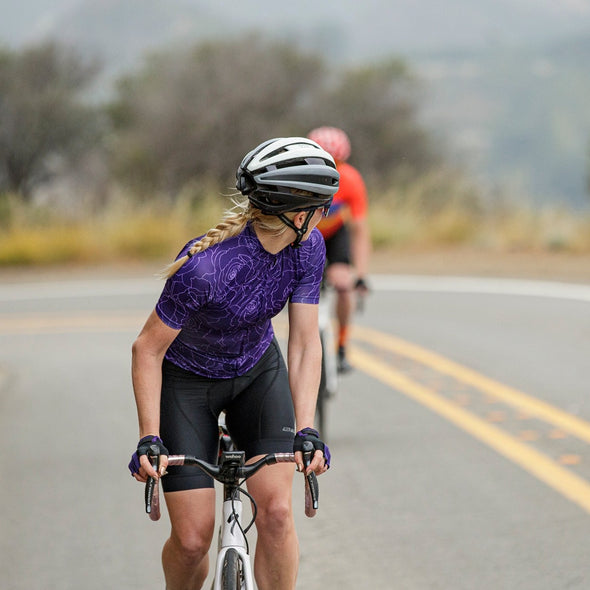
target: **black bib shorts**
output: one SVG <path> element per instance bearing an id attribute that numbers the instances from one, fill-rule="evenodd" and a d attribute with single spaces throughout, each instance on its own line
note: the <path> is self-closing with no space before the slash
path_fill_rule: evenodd
<path id="1" fill-rule="evenodd" d="M 257 455 L 278 452 L 293 452 L 293 446 L 295 417 L 286 366 L 277 341 L 274 339 L 258 363 L 246 375 L 228 379 L 213 379 L 200 376 L 185 370 L 167 361 L 163 362 L 160 428 L 160 436 L 171 454 L 191 454 L 212 463 L 217 461 L 219 440 L 218 419 L 223 410 L 226 415 L 226 425 L 236 446 L 245 452 L 247 459 Z M 170 466 L 166 476 L 162 478 L 162 488 L 167 492 L 213 487 L 213 480 L 196 467 Z"/>
<path id="2" fill-rule="evenodd" d="M 349 265 L 351 264 L 351 245 L 349 229 L 345 224 L 342 227 L 338 229 L 334 235 L 325 240 L 326 248 L 326 258 L 328 266 L 335 263 L 343 263 Z"/>

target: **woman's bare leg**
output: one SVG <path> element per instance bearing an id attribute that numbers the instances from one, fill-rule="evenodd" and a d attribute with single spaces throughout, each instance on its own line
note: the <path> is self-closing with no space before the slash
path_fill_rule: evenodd
<path id="1" fill-rule="evenodd" d="M 208 554 L 213 534 L 215 519 L 215 492 L 213 488 L 192 490 L 165 493 L 166 502 L 172 527 L 171 534 L 164 546 L 162 554 L 162 560 L 167 590 L 200 590 L 207 576 L 209 563 Z"/>
<path id="2" fill-rule="evenodd" d="M 260 470 L 257 474 L 248 480 L 248 489 L 255 499 L 258 509 L 256 525 L 258 535 L 256 549 L 254 571 L 259 590 L 294 590 L 296 581 L 299 559 L 299 550 L 292 509 L 292 489 L 294 470 L 293 464 L 277 464 Z"/>

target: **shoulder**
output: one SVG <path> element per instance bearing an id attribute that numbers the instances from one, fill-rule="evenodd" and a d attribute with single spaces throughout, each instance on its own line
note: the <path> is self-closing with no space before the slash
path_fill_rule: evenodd
<path id="1" fill-rule="evenodd" d="M 313 251 L 321 253 L 325 252 L 325 241 L 320 231 L 316 227 L 312 230 L 308 239 L 304 244 L 309 244 L 309 248 Z"/>
<path id="2" fill-rule="evenodd" d="M 363 218 L 366 214 L 368 197 L 366 187 L 363 179 L 359 171 L 349 164 L 344 163 L 339 165 L 338 169 L 340 173 L 340 188 L 337 194 L 340 200 L 348 205 L 354 219 Z"/>
<path id="3" fill-rule="evenodd" d="M 223 267 L 229 257 L 235 256 L 237 251 L 248 251 L 248 245 L 253 239 L 243 231 L 238 234 L 211 245 L 203 250 L 195 253 L 184 265 L 188 272 L 192 272 L 196 274 L 200 274 L 215 270 L 216 267 Z M 205 236 L 201 236 L 187 243 L 180 253 L 179 257 L 184 256 L 192 245 L 202 239 Z"/>
<path id="4" fill-rule="evenodd" d="M 300 257 L 306 260 L 308 264 L 324 264 L 326 248 L 324 238 L 316 226 L 311 232 L 308 239 L 302 243 L 301 247 L 297 249 L 299 251 Z"/>
<path id="5" fill-rule="evenodd" d="M 200 252 L 195 253 L 192 257 L 188 258 L 175 274 L 168 281 L 174 286 L 174 290 L 181 290 L 185 289 L 191 291 L 197 288 L 202 290 L 205 286 L 209 287 L 213 284 L 216 270 L 216 256 L 217 244 Z M 178 258 L 185 256 L 192 245 L 203 237 L 199 236 L 186 244 L 179 253 Z"/>
<path id="6" fill-rule="evenodd" d="M 301 242 L 299 246 L 295 248 L 288 246 L 283 250 L 283 254 L 287 259 L 291 259 L 295 264 L 303 268 L 308 266 L 318 260 L 325 258 L 325 241 L 321 233 L 317 228 L 313 228 L 307 239 Z"/>
<path id="7" fill-rule="evenodd" d="M 340 175 L 340 181 L 342 185 L 346 183 L 364 187 L 364 181 L 362 176 L 360 172 L 354 167 L 350 164 L 346 163 L 340 163 L 337 168 Z"/>

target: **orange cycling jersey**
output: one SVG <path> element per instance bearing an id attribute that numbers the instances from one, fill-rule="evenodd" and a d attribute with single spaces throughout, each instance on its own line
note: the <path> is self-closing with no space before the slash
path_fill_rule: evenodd
<path id="1" fill-rule="evenodd" d="M 340 228 L 350 220 L 362 219 L 366 216 L 367 208 L 367 197 L 365 185 L 360 173 L 354 167 L 349 164 L 341 162 L 337 164 L 337 169 L 340 175 L 339 188 L 333 199 L 328 216 L 322 219 L 317 227 L 326 240 L 334 235 Z"/>

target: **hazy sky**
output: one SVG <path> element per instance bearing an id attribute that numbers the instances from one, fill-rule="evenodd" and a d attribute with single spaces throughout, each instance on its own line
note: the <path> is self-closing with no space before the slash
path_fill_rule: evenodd
<path id="1" fill-rule="evenodd" d="M 358 45 L 359 49 L 378 39 L 388 49 L 444 48 L 451 45 L 468 46 L 478 42 L 496 41 L 510 43 L 561 36 L 583 30 L 590 31 L 590 0 L 323 0 L 300 0 L 290 3 L 278 3 L 273 0 L 137 0 L 0 0 L 0 43 L 19 45 L 49 34 L 59 35 L 60 21 L 76 7 L 85 4 L 104 7 L 112 12 L 127 5 L 144 6 L 146 10 L 155 5 L 178 12 L 185 6 L 203 7 L 220 19 L 234 19 L 231 26 L 236 27 L 241 23 L 271 31 L 276 30 L 277 24 L 303 30 L 332 26 L 346 30 L 351 42 Z"/>

